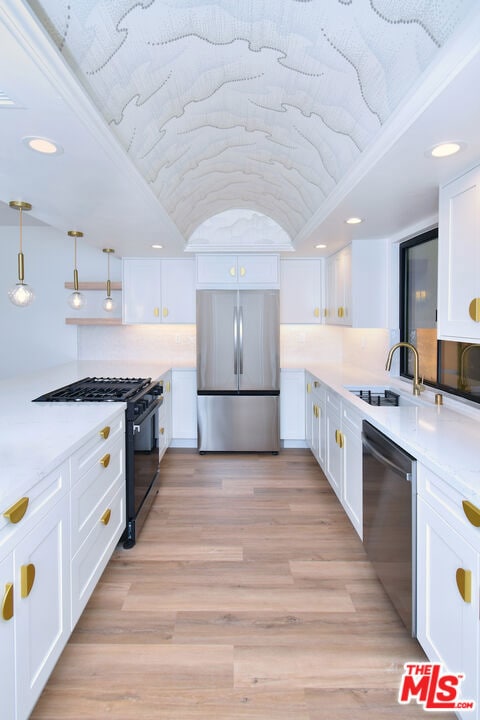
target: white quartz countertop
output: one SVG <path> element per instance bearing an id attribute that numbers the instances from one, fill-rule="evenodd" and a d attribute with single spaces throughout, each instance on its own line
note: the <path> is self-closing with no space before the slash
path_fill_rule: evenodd
<path id="1" fill-rule="evenodd" d="M 88 376 L 116 377 L 146 377 L 159 378 L 171 368 L 153 363 L 119 363 L 79 362 L 70 363 L 45 370 L 0 381 L 0 503 L 4 503 L 13 494 L 21 494 L 56 467 L 80 446 L 88 434 L 108 424 L 117 412 L 126 408 L 125 403 L 64 403 L 32 402 L 33 399 L 47 392 Z"/>
<path id="2" fill-rule="evenodd" d="M 434 400 L 435 392 L 427 389 L 418 399 L 412 395 L 412 382 L 392 377 L 386 372 L 370 372 L 350 366 L 333 366 L 320 365 L 307 367 L 306 370 L 349 402 L 369 421 L 413 456 L 454 487 L 468 495 L 470 499 L 478 504 L 480 500 L 480 455 L 478 449 L 480 441 L 480 409 L 445 396 L 443 405 L 437 406 Z M 348 390 L 363 386 L 382 388 L 387 387 L 399 393 L 409 404 L 397 407 L 379 407 L 371 406 Z"/>

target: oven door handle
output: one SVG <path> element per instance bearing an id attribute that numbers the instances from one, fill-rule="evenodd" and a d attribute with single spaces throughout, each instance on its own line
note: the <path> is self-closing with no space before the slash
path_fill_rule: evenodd
<path id="1" fill-rule="evenodd" d="M 399 475 L 408 482 L 412 482 L 412 473 L 405 472 L 405 471 L 383 455 L 379 449 L 374 445 L 362 434 L 362 441 L 363 447 L 367 449 L 377 460 L 394 472 Z"/>

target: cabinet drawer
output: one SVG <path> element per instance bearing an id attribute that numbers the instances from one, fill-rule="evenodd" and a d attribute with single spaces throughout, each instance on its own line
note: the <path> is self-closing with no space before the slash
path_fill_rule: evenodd
<path id="1" fill-rule="evenodd" d="M 46 515 L 61 496 L 67 492 L 70 486 L 70 472 L 68 460 L 66 461 L 31 487 L 24 495 L 11 494 L 0 508 L 0 555 L 8 552 L 13 542 L 16 542 L 15 536 L 20 531 L 22 535 L 30 529 L 32 525 Z M 17 517 L 21 515 L 22 509 L 26 509 L 23 516 L 16 523 L 15 510 L 16 506 L 20 508 Z M 4 514 L 9 512 L 9 518 Z M 24 498 L 28 499 L 28 502 Z"/>
<path id="2" fill-rule="evenodd" d="M 480 551 L 480 527 L 475 526 L 467 517 L 463 502 L 469 502 L 473 508 L 473 513 L 477 508 L 480 523 L 480 498 L 473 493 L 464 495 L 450 485 L 428 468 L 419 463 L 417 470 L 417 485 L 418 493 L 460 534 L 478 551 Z M 470 513 L 471 507 L 467 506 L 466 510 Z"/>
<path id="3" fill-rule="evenodd" d="M 86 472 L 93 466 L 95 466 L 103 455 L 109 452 L 112 445 L 116 442 L 117 438 L 121 437 L 124 443 L 125 427 L 125 415 L 123 411 L 109 424 L 106 424 L 103 428 L 99 428 L 72 457 L 71 461 L 72 475 L 72 485 Z"/>
<path id="4" fill-rule="evenodd" d="M 341 409 L 341 398 L 337 395 L 329 390 L 327 390 L 326 395 L 327 409 L 330 408 L 339 413 Z"/>
<path id="5" fill-rule="evenodd" d="M 71 497 L 71 537 L 72 555 L 76 552 L 98 521 L 103 512 L 103 506 L 106 497 L 112 490 L 113 486 L 121 486 L 125 494 L 125 452 L 123 441 L 117 441 L 109 450 L 110 458 L 108 466 L 104 467 L 99 460 L 84 474 L 79 482 L 72 488 Z"/>
<path id="6" fill-rule="evenodd" d="M 111 556 L 125 527 L 125 488 L 121 487 L 103 500 L 94 526 L 83 544 L 73 558 L 71 567 L 72 589 L 72 630 L 78 620 L 88 600 Z M 110 515 L 108 525 L 102 522 L 101 517 L 110 509 Z"/>
<path id="7" fill-rule="evenodd" d="M 343 401 L 342 404 L 342 424 L 349 427 L 353 432 L 357 433 L 360 438 L 362 429 L 362 424 L 363 416 L 357 411 L 359 410 L 354 409 L 350 403 Z"/>

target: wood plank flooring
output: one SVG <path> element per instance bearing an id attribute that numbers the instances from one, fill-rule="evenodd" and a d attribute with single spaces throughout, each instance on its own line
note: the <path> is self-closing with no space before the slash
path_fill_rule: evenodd
<path id="1" fill-rule="evenodd" d="M 427 716 L 419 705 L 399 706 L 396 700 L 404 662 L 425 659 L 421 648 L 407 633 L 387 599 L 365 555 L 363 547 L 322 472 L 308 450 L 286 450 L 277 455 L 199 455 L 194 451 L 169 449 L 161 464 L 162 487 L 137 544 L 132 550 L 117 549 L 74 632 L 30 719 L 35 720 L 140 720 L 413 720 Z M 428 713 L 428 719 L 452 720 L 452 714 Z"/>

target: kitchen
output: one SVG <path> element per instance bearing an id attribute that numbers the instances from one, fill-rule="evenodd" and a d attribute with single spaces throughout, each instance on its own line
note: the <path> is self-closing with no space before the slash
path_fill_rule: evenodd
<path id="1" fill-rule="evenodd" d="M 1 313 L 4 336 L 1 364 L 3 406 L 10 408 L 4 426 L 26 408 L 15 397 L 15 376 L 24 376 L 21 394 L 26 404 L 36 396 L 76 379 L 75 370 L 57 369 L 67 363 L 86 362 L 77 369 L 83 374 L 103 374 L 104 362 L 128 368 L 140 362 L 146 375 L 172 383 L 172 448 L 161 462 L 180 463 L 182 447 L 191 452 L 196 446 L 196 356 L 195 315 L 174 322 L 171 316 L 149 324 L 137 319 L 122 325 L 122 308 L 133 285 L 124 283 L 128 265 L 119 258 L 152 258 L 163 280 L 171 282 L 170 297 L 179 287 L 192 296 L 199 282 L 199 258 L 236 253 L 258 265 L 260 258 L 275 257 L 281 295 L 280 362 L 282 369 L 281 437 L 286 448 L 306 448 L 303 408 L 309 403 L 304 370 L 336 395 L 342 409 L 350 385 L 395 385 L 410 393 L 410 386 L 384 372 L 388 349 L 398 340 L 398 243 L 437 225 L 439 188 L 479 163 L 479 149 L 475 126 L 479 113 L 471 78 L 475 78 L 479 14 L 463 3 L 456 18 L 459 28 L 435 59 L 422 57 L 424 76 L 392 77 L 418 85 L 383 126 L 380 134 L 353 160 L 341 144 L 336 149 L 344 174 L 336 185 L 326 184 L 327 201 L 321 203 L 319 189 L 309 191 L 309 174 L 303 186 L 308 202 L 288 198 L 292 186 L 278 161 L 275 166 L 283 194 L 276 211 L 268 197 L 271 186 L 260 185 L 257 195 L 243 189 L 240 210 L 234 181 L 220 204 L 213 202 L 223 184 L 212 182 L 209 207 L 194 175 L 191 187 L 178 185 L 179 197 L 194 197 L 195 209 L 171 198 L 167 172 L 161 187 L 148 186 L 121 146 L 133 124 L 127 111 L 126 126 L 115 139 L 103 119 L 26 4 L 7 1 L 1 9 L 3 48 L 11 76 L 4 92 L 18 105 L 1 107 L 4 135 L 2 142 L 2 259 L 0 274 L 4 288 Z M 325 305 L 320 291 L 324 269 L 351 243 L 351 305 L 356 317 L 322 318 Z M 30 307 L 18 309 L 8 302 L 7 291 L 15 281 L 19 233 L 19 213 L 7 205 L 12 199 L 31 202 L 32 210 L 23 214 L 24 280 L 34 288 L 36 298 Z M 93 282 L 99 290 L 85 290 L 88 306 L 76 314 L 67 305 L 74 262 L 71 229 L 81 230 L 76 253 L 80 282 Z M 57 140 L 64 148 L 50 156 L 35 155 L 20 139 L 34 134 Z M 391 410 L 362 410 L 360 399 L 350 401 L 356 413 L 370 412 L 386 433 L 399 437 Z M 465 144 L 457 155 L 439 161 L 424 154 L 438 141 L 448 139 Z M 474 411 L 464 403 L 457 422 L 468 440 L 475 432 Z M 429 459 L 428 431 L 416 443 L 408 437 L 406 450 Z M 108 272 L 117 307 L 110 315 L 102 309 L 103 292 Z M 90 420 L 92 430 L 103 420 L 94 409 L 76 407 L 78 424 Z M 303 314 L 301 289 L 318 297 L 309 318 Z M 478 473 L 466 463 L 451 470 L 457 476 L 465 467 L 471 491 Z M 132 4 L 131 10 L 114 21 L 137 23 L 142 12 Z M 255 149 L 270 178 L 265 143 L 275 146 L 268 138 Z M 296 79 L 319 76 L 318 66 L 312 61 Z M 275 141 L 286 144 L 288 128 L 282 116 Z M 294 19 L 313 10 L 314 3 L 296 4 Z M 214 36 L 207 52 L 217 52 L 224 38 Z M 190 273 L 193 280 L 187 289 L 175 272 Z M 322 369 L 323 365 L 345 367 L 337 377 Z M 448 418 L 455 400 L 444 396 L 444 415 Z M 344 220 L 355 213 L 365 222 L 348 226 Z M 79 37 L 80 17 L 74 17 L 72 37 Z M 337 4 L 341 20 L 347 18 L 348 4 Z M 268 57 L 268 73 L 283 63 Z M 295 172 L 305 173 L 309 165 L 303 157 Z M 434 406 L 434 391 L 429 388 L 422 395 Z M 176 157 L 168 146 L 166 171 Z M 364 119 L 366 136 L 373 131 L 371 119 Z M 193 132 L 197 118 L 191 127 L 180 126 L 177 133 Z M 272 113 L 265 115 L 263 128 L 272 126 Z M 253 67 L 246 63 L 243 76 L 253 75 Z M 254 239 L 260 235 L 264 243 L 260 253 Z M 241 27 L 226 39 L 243 37 Z M 28 408 L 39 424 L 40 410 Z M 427 52 L 416 35 L 406 53 L 417 43 Z M 456 333 L 445 326 L 444 337 L 454 337 Z M 255 89 L 255 103 L 262 104 L 261 92 Z M 116 127 L 122 123 L 119 115 L 109 123 Z M 424 26 L 439 20 L 426 15 Z M 224 133 L 234 123 L 224 118 Z M 442 466 L 449 468 L 447 446 Z M 113 256 L 101 253 L 104 248 L 114 248 Z M 371 19 L 381 24 L 375 7 Z M 471 612 L 477 607 L 479 597 L 473 597 Z M 289 203 L 292 210 L 288 219 L 284 209 Z M 43 406 L 44 418 L 54 415 Z M 287 315 L 295 304 L 297 315 Z M 320 208 L 309 214 L 305 207 Z M 233 62 L 227 54 L 222 62 Z"/>

